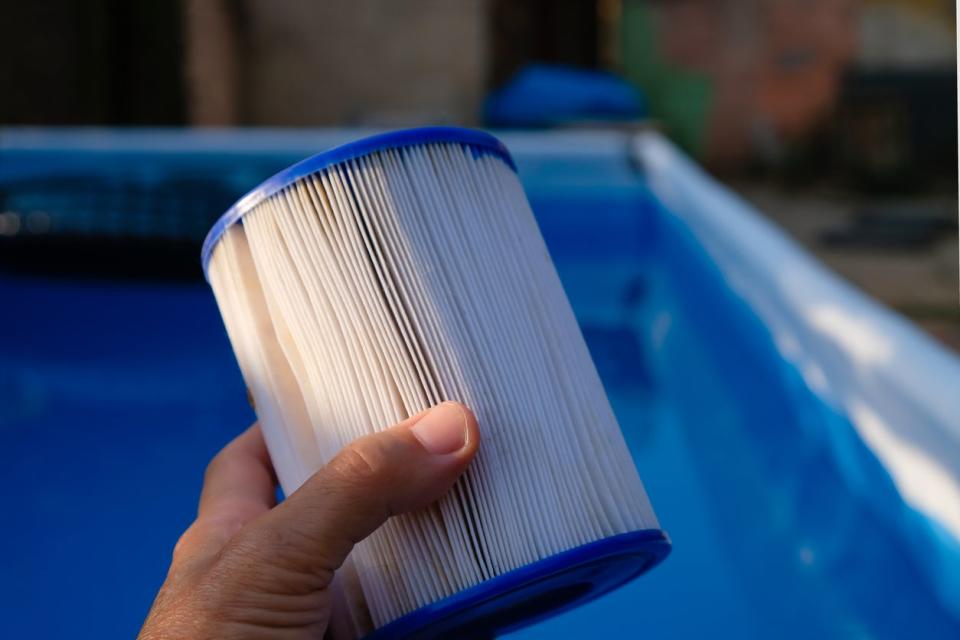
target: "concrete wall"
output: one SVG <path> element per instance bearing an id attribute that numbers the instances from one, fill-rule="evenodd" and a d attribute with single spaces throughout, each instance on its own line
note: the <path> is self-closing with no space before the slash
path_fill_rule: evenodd
<path id="1" fill-rule="evenodd" d="M 302 126 L 344 124 L 404 125 L 422 123 L 475 123 L 486 80 L 487 61 L 486 0 L 325 0 L 321 2 L 294 0 L 246 0 L 237 3 L 220 0 L 187 0 L 188 70 L 192 122 L 203 124 L 237 124 Z"/>

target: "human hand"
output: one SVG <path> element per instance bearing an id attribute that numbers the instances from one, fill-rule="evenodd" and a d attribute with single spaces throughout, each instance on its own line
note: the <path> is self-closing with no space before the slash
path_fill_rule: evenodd
<path id="1" fill-rule="evenodd" d="M 437 500 L 452 486 L 477 451 L 480 435 L 474 415 L 463 405 L 447 401 L 386 430 L 351 443 L 282 503 L 275 505 L 276 482 L 259 427 L 254 425 L 224 448 L 207 467 L 197 518 L 177 542 L 168 574 L 139 635 L 140 640 L 275 638 L 322 638 L 331 622 L 331 580 L 353 547 L 393 515 L 421 508 Z"/>

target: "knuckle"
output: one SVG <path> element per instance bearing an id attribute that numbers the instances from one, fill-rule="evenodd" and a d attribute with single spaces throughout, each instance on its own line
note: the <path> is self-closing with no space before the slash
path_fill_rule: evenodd
<path id="1" fill-rule="evenodd" d="M 181 534 L 174 546 L 172 554 L 173 558 L 175 561 L 183 557 L 186 552 L 191 540 L 195 525 L 192 525 Z"/>
<path id="2" fill-rule="evenodd" d="M 204 472 L 204 483 L 207 483 L 217 472 L 222 463 L 222 452 L 214 456 L 207 465 Z"/>
<path id="3" fill-rule="evenodd" d="M 172 555 L 172 559 L 175 563 L 179 561 L 188 559 L 195 555 L 197 551 L 197 546 L 202 543 L 205 532 L 203 525 L 199 520 L 195 520 L 191 524 L 180 536 L 173 547 Z"/>
<path id="4" fill-rule="evenodd" d="M 341 451 L 329 464 L 329 470 L 334 476 L 349 482 L 367 482 L 379 479 L 385 475 L 387 466 L 385 458 L 377 448 L 366 441 L 361 440 L 350 444 Z"/>

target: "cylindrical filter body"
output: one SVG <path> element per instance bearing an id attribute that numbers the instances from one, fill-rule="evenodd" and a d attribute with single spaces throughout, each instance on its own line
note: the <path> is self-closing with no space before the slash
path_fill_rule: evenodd
<path id="1" fill-rule="evenodd" d="M 394 518 L 355 548 L 336 580 L 341 606 L 357 632 L 498 631 L 590 598 L 631 579 L 661 559 L 670 548 L 659 527 L 507 151 L 495 138 L 472 130 L 431 127 L 377 136 L 314 156 L 282 172 L 240 200 L 215 226 L 204 245 L 203 261 L 284 491 L 291 493 L 350 440 L 383 429 L 448 398 L 465 402 L 476 414 L 482 431 L 480 452 L 453 490 L 433 507 Z"/>

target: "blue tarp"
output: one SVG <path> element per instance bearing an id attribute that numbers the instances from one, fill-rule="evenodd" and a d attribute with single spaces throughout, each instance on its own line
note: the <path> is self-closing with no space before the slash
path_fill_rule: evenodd
<path id="1" fill-rule="evenodd" d="M 647 116 L 646 100 L 640 90 L 618 76 L 606 72 L 554 65 L 538 64 L 524 67 L 504 86 L 492 93 L 486 100 L 484 106 L 484 120 L 491 127 L 547 127 L 586 121 L 634 121 Z"/>

